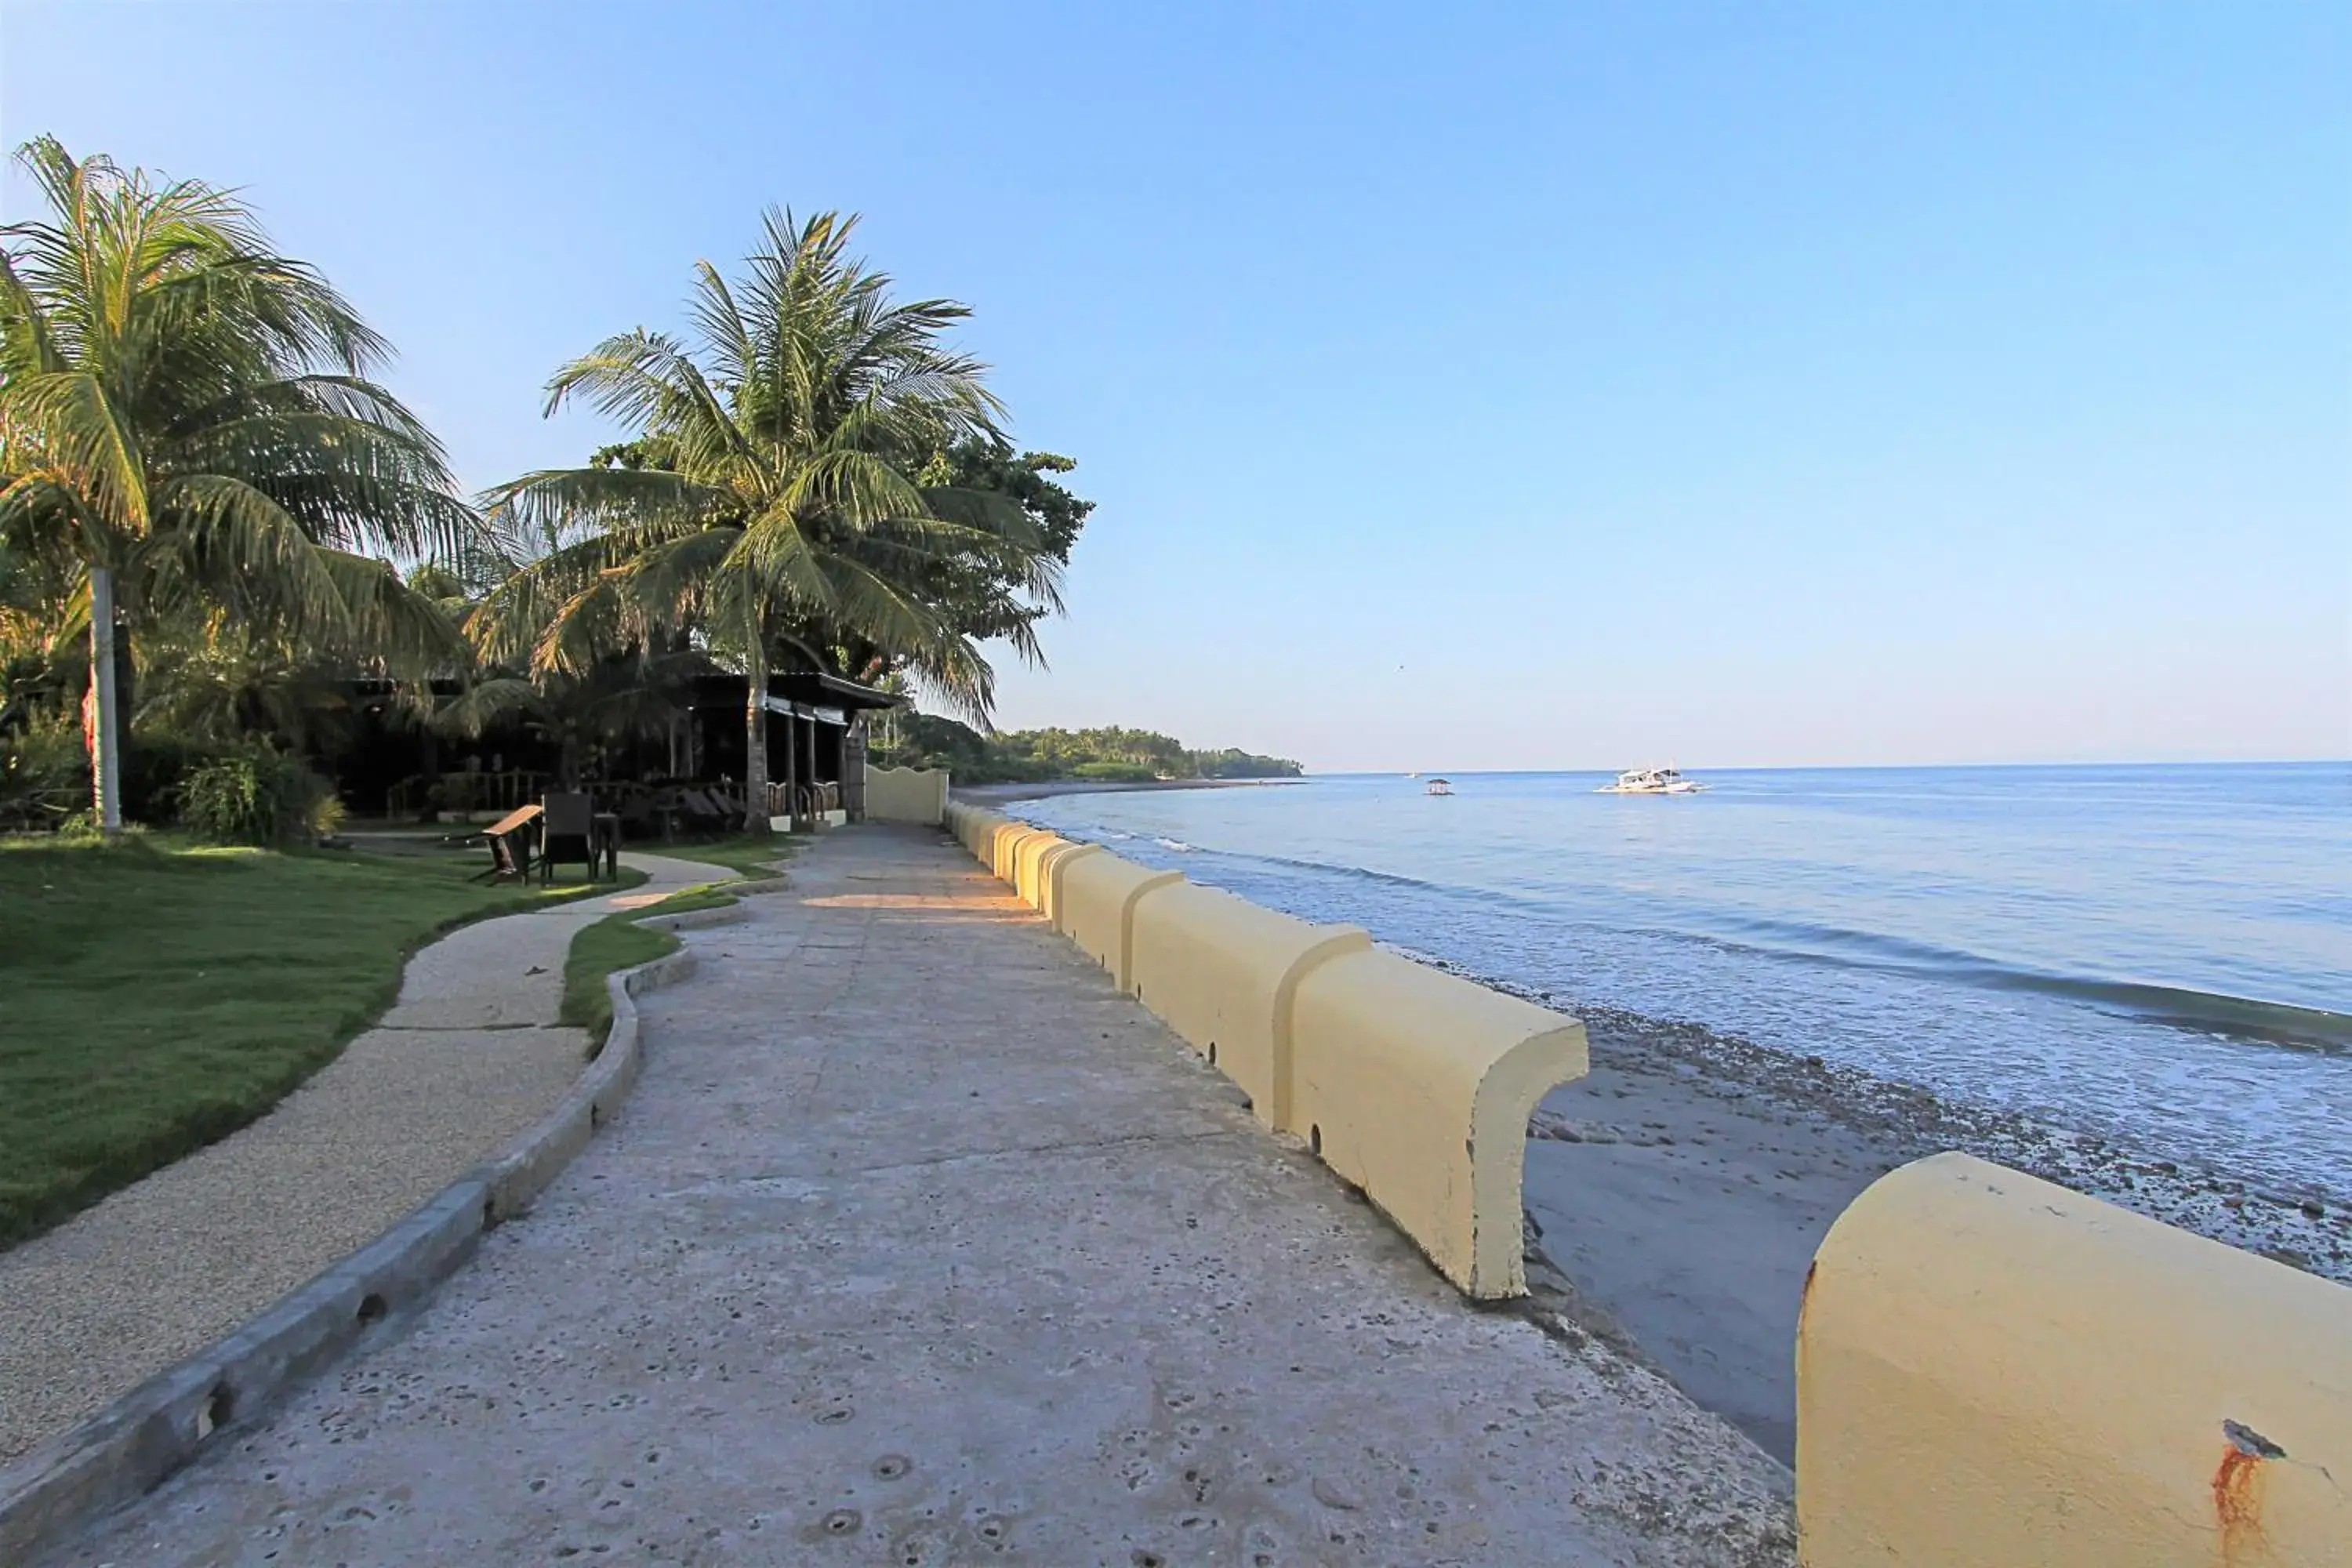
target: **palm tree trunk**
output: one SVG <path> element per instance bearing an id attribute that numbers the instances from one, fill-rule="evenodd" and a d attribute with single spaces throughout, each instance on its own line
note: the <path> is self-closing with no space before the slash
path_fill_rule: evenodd
<path id="1" fill-rule="evenodd" d="M 753 614 L 746 663 L 747 681 L 745 790 L 746 813 L 745 830 L 755 835 L 769 832 L 767 793 L 766 724 L 767 668 L 762 615 Z"/>
<path id="2" fill-rule="evenodd" d="M 111 569 L 94 565 L 89 567 L 92 715 L 89 742 L 93 794 L 93 813 L 100 829 L 110 837 L 121 832 L 120 765 L 121 737 L 115 641 L 115 614 Z"/>

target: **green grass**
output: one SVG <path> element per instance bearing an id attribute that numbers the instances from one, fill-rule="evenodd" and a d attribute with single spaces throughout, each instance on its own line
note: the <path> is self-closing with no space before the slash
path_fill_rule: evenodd
<path id="1" fill-rule="evenodd" d="M 137 837 L 121 844 L 0 839 L 0 1247 L 38 1233 L 118 1188 L 255 1120 L 326 1062 L 395 999 L 404 959 L 438 934 L 470 921 L 614 889 L 572 882 L 551 889 L 482 886 L 467 879 L 486 863 L 479 855 L 436 857 L 209 849 Z"/>
<path id="2" fill-rule="evenodd" d="M 602 1047 L 612 1026 L 612 1005 L 606 980 L 612 973 L 656 960 L 678 950 L 682 943 L 673 932 L 636 923 L 650 917 L 730 907 L 739 901 L 735 892 L 759 884 L 712 884 L 683 889 L 647 907 L 618 912 L 584 928 L 575 936 L 567 956 L 560 1022 L 586 1030 L 590 1037 L 588 1054 L 593 1058 Z"/>
<path id="3" fill-rule="evenodd" d="M 761 836 L 742 835 L 704 841 L 643 845 L 645 852 L 723 866 L 748 878 L 774 876 L 774 864 L 795 854 L 809 842 L 809 834 Z"/>

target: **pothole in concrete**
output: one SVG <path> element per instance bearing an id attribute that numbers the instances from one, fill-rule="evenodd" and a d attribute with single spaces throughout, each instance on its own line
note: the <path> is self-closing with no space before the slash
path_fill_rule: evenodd
<path id="1" fill-rule="evenodd" d="M 823 1527 L 828 1534 L 845 1535 L 856 1531 L 862 1524 L 862 1516 L 858 1510 L 848 1509 L 836 1509 L 827 1513 L 823 1520 Z"/>
<path id="2" fill-rule="evenodd" d="M 195 1435 L 200 1441 L 230 1421 L 234 1409 L 234 1392 L 226 1382 L 215 1386 L 197 1413 L 195 1426 Z"/>
<path id="3" fill-rule="evenodd" d="M 887 1454 L 877 1459 L 872 1468 L 873 1472 L 879 1479 L 893 1480 L 903 1478 L 912 1469 L 911 1460 L 906 1456 L 896 1454 Z"/>
<path id="4" fill-rule="evenodd" d="M 854 1417 L 855 1412 L 853 1407 L 844 1405 L 830 1408 L 820 1413 L 814 1418 L 815 1424 L 826 1426 L 837 1426 L 847 1422 Z"/>

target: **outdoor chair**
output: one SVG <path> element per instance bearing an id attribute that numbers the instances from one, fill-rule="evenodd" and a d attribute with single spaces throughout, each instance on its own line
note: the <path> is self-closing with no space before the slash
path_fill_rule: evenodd
<path id="1" fill-rule="evenodd" d="M 559 863 L 582 863 L 590 880 L 595 879 L 597 857 L 593 805 L 589 795 L 574 793 L 551 793 L 544 796 L 540 853 L 540 867 L 542 883 L 551 882 L 554 866 Z"/>
<path id="2" fill-rule="evenodd" d="M 724 827 L 725 813 L 702 789 L 682 789 L 678 794 L 678 805 L 687 815 L 695 829 L 698 831 L 716 831 Z"/>

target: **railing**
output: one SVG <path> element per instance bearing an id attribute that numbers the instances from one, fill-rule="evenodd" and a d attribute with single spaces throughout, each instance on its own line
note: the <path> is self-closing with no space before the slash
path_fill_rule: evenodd
<path id="1" fill-rule="evenodd" d="M 771 816 L 811 817 L 823 813 L 843 811 L 843 786 L 837 781 L 811 784 L 791 784 L 772 782 L 767 787 L 767 810 Z"/>
<path id="2" fill-rule="evenodd" d="M 386 794 L 386 816 L 396 818 L 421 815 L 427 807 L 459 814 L 479 811 L 507 812 L 536 800 L 548 789 L 550 774 L 535 770 L 508 770 L 498 772 L 460 772 L 414 775 L 392 784 Z"/>

